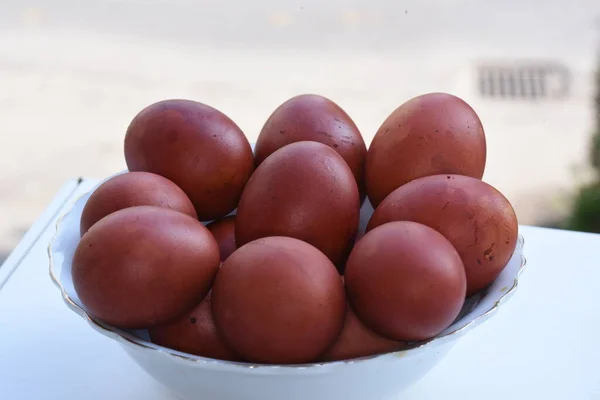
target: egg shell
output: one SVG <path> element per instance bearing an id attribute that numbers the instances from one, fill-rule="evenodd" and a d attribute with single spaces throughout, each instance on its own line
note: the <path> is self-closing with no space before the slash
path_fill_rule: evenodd
<path id="1" fill-rule="evenodd" d="M 235 215 L 231 215 L 219 220 L 211 222 L 207 227 L 215 239 L 219 247 L 221 257 L 221 261 L 225 261 L 233 251 L 237 248 L 235 240 Z"/>
<path id="2" fill-rule="evenodd" d="M 450 242 L 438 232 L 424 225 L 407 221 L 386 223 L 371 230 L 357 243 L 351 253 L 346 266 L 345 281 L 348 300 L 359 319 L 371 330 L 389 339 L 400 341 L 417 341 L 432 338 L 448 327 L 458 315 L 464 303 L 466 288 L 466 280 L 464 268 L 459 255 Z"/>
<path id="3" fill-rule="evenodd" d="M 360 203 L 357 186 L 351 171 L 339 154 L 329 147 L 321 143 L 305 141 L 290 144 L 276 151 L 258 167 L 245 188 L 237 210 L 235 231 L 236 243 L 240 246 L 259 238 L 273 236 L 287 236 L 302 240 L 314 246 L 324 253 L 337 266 L 342 266 L 349 253 L 358 229 Z"/>
<path id="4" fill-rule="evenodd" d="M 364 193 L 364 166 L 367 150 L 366 145 L 357 126 L 346 112 L 338 105 L 328 98 L 313 94 L 304 94 L 293 97 L 282 104 L 272 113 L 264 125 L 257 139 L 255 147 L 255 154 L 257 166 L 263 162 L 272 153 L 286 145 L 301 141 L 314 141 L 322 143 L 330 147 L 340 154 L 351 169 L 361 193 Z"/>
<path id="5" fill-rule="evenodd" d="M 211 309 L 211 293 L 210 291 L 204 300 L 190 311 L 182 316 L 165 324 L 153 327 L 149 329 L 149 334 L 152 341 L 158 345 L 186 353 L 215 359 L 233 361 L 240 361 L 239 357 L 229 348 L 218 334 L 215 327 Z"/>
<path id="6" fill-rule="evenodd" d="M 395 190 L 376 208 L 367 226 L 367 231 L 388 222 L 406 220 L 422 223 L 442 233 L 458 251 L 465 267 L 467 279 L 467 294 L 471 295 L 491 284 L 506 266 L 516 247 L 518 236 L 518 220 L 513 208 L 505 196 L 489 184 L 474 178 L 458 175 L 438 175 L 417 179 Z"/>
<path id="7" fill-rule="evenodd" d="M 213 237 L 203 224 L 191 217 L 179 212 L 155 206 L 140 206 L 119 210 L 105 217 L 92 226 L 82 237 L 76 249 L 72 264 L 72 277 L 76 293 L 90 315 L 108 324 L 121 328 L 141 329 L 164 323 L 178 317 L 199 303 L 207 294 L 220 264 L 219 249 Z"/>
<path id="8" fill-rule="evenodd" d="M 251 146 L 241 130 L 231 119 L 221 112 L 205 104 L 188 100 L 175 100 L 163 100 L 148 106 L 135 116 L 127 130 L 124 146 L 126 163 L 130 171 L 144 171 L 156 173 L 171 180 L 183 189 L 194 205 L 199 219 L 205 221 L 218 219 L 226 215 L 236 208 L 243 189 L 254 169 L 254 159 Z"/>
<path id="9" fill-rule="evenodd" d="M 332 347 L 320 358 L 324 361 L 332 361 L 347 360 L 375 355 L 378 354 L 402 350 L 407 347 L 407 343 L 398 341 L 390 340 L 368 329 L 357 317 L 352 308 L 348 306 L 344 326 L 340 335 Z"/>
<path id="10" fill-rule="evenodd" d="M 84 207 L 81 218 L 80 227 L 80 232 L 82 236 L 91 226 L 104 217 L 123 208 L 145 205 L 164 207 L 187 214 L 194 218 L 197 218 L 194 206 L 183 190 L 171 181 L 159 175 L 146 172 L 130 172 L 117 175 L 105 181 L 91 194 Z"/>
<path id="11" fill-rule="evenodd" d="M 250 362 L 273 364 L 295 364 L 313 361 L 331 346 L 342 330 L 346 309 L 346 301 L 343 284 L 337 271 L 329 259 L 314 247 L 297 239 L 285 237 L 269 237 L 256 240 L 240 247 L 223 263 L 215 280 L 212 292 L 213 299 L 212 306 L 213 315 L 218 331 L 230 347 L 244 359 Z"/>
<path id="12" fill-rule="evenodd" d="M 370 144 L 365 163 L 365 179 L 368 197 L 375 208 L 390 193 L 397 188 L 415 179 L 426 176 L 440 174 L 459 174 L 481 179 L 484 173 L 486 158 L 486 141 L 483 126 L 475 111 L 462 99 L 446 93 L 431 93 L 416 97 L 399 106 L 382 124 Z"/>

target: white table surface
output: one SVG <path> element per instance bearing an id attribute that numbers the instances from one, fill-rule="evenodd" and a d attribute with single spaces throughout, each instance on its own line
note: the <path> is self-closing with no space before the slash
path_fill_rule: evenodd
<path id="1" fill-rule="evenodd" d="M 585 234 L 523 226 L 520 233 L 525 237 L 525 253 L 528 263 L 517 292 L 490 320 L 462 337 L 448 355 L 423 379 L 401 395 L 400 399 L 477 399 L 600 399 L 600 344 L 600 235 Z M 120 400 L 171 400 L 175 398 L 150 378 L 130 360 L 116 343 L 91 329 L 84 321 L 65 306 L 56 287 L 51 283 L 48 272 L 47 245 L 54 232 L 56 218 L 66 211 L 75 199 L 95 185 L 96 181 L 74 180 L 66 185 L 0 269 L 0 399 L 13 400 L 61 399 Z"/>

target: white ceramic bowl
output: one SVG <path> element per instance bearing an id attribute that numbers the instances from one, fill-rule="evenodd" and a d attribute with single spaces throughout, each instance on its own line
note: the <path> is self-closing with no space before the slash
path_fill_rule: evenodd
<path id="1" fill-rule="evenodd" d="M 206 399 L 215 400 L 250 399 L 273 400 L 277 399 L 296 400 L 364 399 L 375 400 L 393 397 L 426 374 L 448 351 L 460 337 L 490 317 L 517 288 L 519 276 L 526 264 L 522 251 L 523 239 L 520 235 L 516 250 L 509 263 L 498 278 L 485 292 L 468 299 L 456 321 L 439 336 L 429 341 L 418 343 L 405 350 L 345 361 L 289 366 L 257 365 L 216 360 L 190 355 L 159 346 L 150 342 L 146 331 L 126 331 L 109 326 L 93 319 L 89 316 L 74 290 L 71 275 L 71 261 L 79 239 L 79 223 L 82 211 L 91 191 L 77 200 L 70 211 L 59 220 L 56 233 L 49 246 L 50 274 L 53 281 L 58 287 L 66 304 L 77 314 L 86 320 L 92 328 L 119 343 L 136 363 L 155 379 L 186 400 Z M 367 200 L 361 211 L 361 225 L 363 230 L 373 210 Z"/>

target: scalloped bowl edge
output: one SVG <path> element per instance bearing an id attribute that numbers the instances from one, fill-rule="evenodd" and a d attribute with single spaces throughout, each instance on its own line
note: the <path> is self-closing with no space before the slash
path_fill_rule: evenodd
<path id="1" fill-rule="evenodd" d="M 332 368 L 340 364 L 357 363 L 387 356 L 394 356 L 398 358 L 408 358 L 412 355 L 434 347 L 440 346 L 460 337 L 470 330 L 489 319 L 505 301 L 512 297 L 518 286 L 520 277 L 525 268 L 527 262 L 523 253 L 524 241 L 523 236 L 519 234 L 515 252 L 520 254 L 520 264 L 511 286 L 496 300 L 491 308 L 460 327 L 406 349 L 346 360 L 303 364 L 280 365 L 258 364 L 213 359 L 184 353 L 157 345 L 142 339 L 128 332 L 107 325 L 95 320 L 70 297 L 57 275 L 53 255 L 53 246 L 60 232 L 62 221 L 73 209 L 77 203 L 90 194 L 92 190 L 78 197 L 67 211 L 59 217 L 55 225 L 55 232 L 49 243 L 47 249 L 49 260 L 49 274 L 52 281 L 60 291 L 63 300 L 70 309 L 82 318 L 93 328 L 100 333 L 122 344 L 136 347 L 140 350 L 156 352 L 166 357 L 172 357 L 173 361 L 196 364 L 201 363 L 210 364 L 211 368 L 240 369 L 252 369 L 256 371 L 267 369 L 273 372 L 280 370 L 284 371 L 292 369 L 299 372 L 314 368 Z M 452 324 L 470 316 L 471 310 Z"/>

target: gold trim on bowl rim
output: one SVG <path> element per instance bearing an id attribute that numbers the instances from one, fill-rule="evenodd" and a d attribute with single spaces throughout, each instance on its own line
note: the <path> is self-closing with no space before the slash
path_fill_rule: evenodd
<path id="1" fill-rule="evenodd" d="M 440 344 L 445 341 L 466 332 L 469 329 L 489 318 L 499 307 L 505 301 L 514 293 L 518 286 L 520 276 L 524 270 L 527 262 L 523 252 L 524 244 L 524 239 L 522 235 L 518 235 L 516 250 L 520 251 L 521 263 L 512 285 L 494 304 L 491 308 L 462 327 L 442 335 L 423 341 L 414 343 L 407 348 L 395 351 L 346 360 L 285 365 L 267 364 L 256 364 L 241 362 L 221 360 L 177 352 L 177 351 L 159 346 L 130 334 L 134 339 L 127 337 L 113 328 L 93 319 L 78 305 L 72 300 L 56 275 L 52 251 L 53 244 L 58 235 L 64 217 L 70 213 L 78 202 L 92 191 L 88 191 L 77 198 L 65 213 L 58 218 L 55 227 L 55 232 L 48 245 L 47 249 L 49 260 L 49 272 L 51 280 L 60 289 L 63 300 L 69 308 L 85 320 L 92 327 L 104 335 L 116 339 L 120 339 L 140 348 L 152 351 L 157 351 L 176 358 L 195 363 L 206 362 L 213 362 L 252 369 L 259 368 L 303 368 L 316 367 L 338 363 L 352 363 L 372 359 L 390 354 L 405 358 L 409 352 L 436 344 Z"/>

